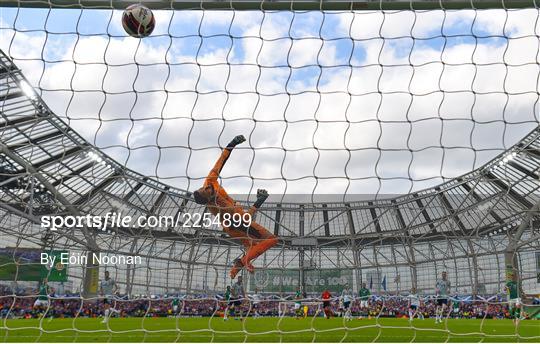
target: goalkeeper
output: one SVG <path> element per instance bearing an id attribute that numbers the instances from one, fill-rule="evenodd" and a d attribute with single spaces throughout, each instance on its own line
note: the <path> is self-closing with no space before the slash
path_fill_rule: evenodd
<path id="1" fill-rule="evenodd" d="M 237 135 L 226 147 L 205 180 L 204 185 L 193 194 L 196 203 L 207 206 L 207 208 L 214 216 L 219 214 L 220 220 L 224 219 L 224 214 L 238 214 L 244 219 L 245 210 L 233 200 L 221 186 L 218 181 L 219 175 L 235 146 L 245 141 L 244 135 Z M 254 268 L 251 262 L 269 249 L 277 244 L 278 238 L 272 234 L 265 228 L 259 224 L 250 220 L 250 224 L 243 223 L 234 227 L 232 220 L 231 225 L 227 226 L 222 222 L 223 230 L 232 237 L 240 240 L 248 252 L 243 256 L 235 259 L 234 265 L 230 271 L 230 276 L 233 280 L 240 270 L 244 267 L 252 273 Z M 250 208 L 247 212 L 252 217 L 257 210 L 264 202 L 268 196 L 266 190 L 259 189 L 257 192 L 257 200 Z"/>

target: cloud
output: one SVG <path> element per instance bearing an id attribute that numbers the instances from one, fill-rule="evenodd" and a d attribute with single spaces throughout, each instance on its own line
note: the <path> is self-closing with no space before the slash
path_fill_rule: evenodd
<path id="1" fill-rule="evenodd" d="M 183 188 L 196 189 L 229 139 L 242 132 L 249 140 L 233 154 L 223 171 L 223 183 L 231 193 L 252 193 L 259 187 L 267 187 L 271 193 L 404 193 L 434 185 L 477 168 L 516 141 L 538 124 L 538 50 L 536 10 L 518 11 L 466 11 L 307 13 L 275 12 L 156 12 L 157 24 L 154 36 L 141 40 L 123 36 L 117 12 L 105 11 L 93 14 L 103 26 L 111 19 L 111 24 L 98 30 L 109 35 L 87 36 L 45 34 L 42 23 L 33 23 L 36 33 L 12 31 L 24 25 L 8 17 L 3 20 L 0 47 L 10 55 L 55 112 L 91 142 L 134 170 Z M 90 11 L 82 11 L 86 22 Z M 496 36 L 506 34 L 509 40 Z"/>

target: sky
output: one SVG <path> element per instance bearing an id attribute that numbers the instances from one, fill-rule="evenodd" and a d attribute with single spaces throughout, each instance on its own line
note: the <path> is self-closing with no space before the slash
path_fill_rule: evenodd
<path id="1" fill-rule="evenodd" d="M 267 188 L 270 194 L 403 194 L 427 188 L 476 169 L 509 147 L 537 126 L 539 115 L 539 38 L 538 10 L 420 11 L 355 12 L 155 11 L 156 29 L 150 37 L 142 39 L 129 38 L 121 28 L 121 11 L 93 10 L 2 9 L 0 17 L 0 48 L 13 59 L 52 110 L 95 146 L 131 169 L 171 185 L 190 190 L 198 188 L 224 146 L 238 133 L 249 139 L 234 152 L 223 171 L 223 184 L 230 193 L 253 194 L 257 188 Z"/>

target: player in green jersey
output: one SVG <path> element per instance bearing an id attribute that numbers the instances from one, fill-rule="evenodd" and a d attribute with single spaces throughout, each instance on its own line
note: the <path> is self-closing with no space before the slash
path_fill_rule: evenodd
<path id="1" fill-rule="evenodd" d="M 515 280 L 514 273 L 509 274 L 509 278 L 506 283 L 505 288 L 509 305 L 509 311 L 510 315 L 513 319 L 515 326 L 519 325 L 521 314 L 521 299 L 519 293 L 519 288 L 518 284 Z"/>
<path id="2" fill-rule="evenodd" d="M 179 308 L 180 300 L 177 294 L 172 300 L 172 310 L 174 315 L 177 316 L 178 316 L 179 312 Z"/>
<path id="3" fill-rule="evenodd" d="M 48 285 L 48 279 L 46 278 L 45 277 L 39 287 L 38 297 L 35 301 L 34 304 L 34 308 L 38 309 L 43 310 L 47 309 L 49 305 L 49 294 L 51 293 L 51 289 Z"/>
<path id="4" fill-rule="evenodd" d="M 299 288 L 296 292 L 295 297 L 295 302 L 294 307 L 295 311 L 296 319 L 300 319 L 302 316 L 303 311 L 301 308 L 302 301 L 303 297 L 303 295 L 300 289 Z"/>
<path id="5" fill-rule="evenodd" d="M 359 291 L 360 306 L 360 310 L 361 314 L 365 313 L 366 315 L 369 314 L 369 309 L 368 311 L 369 305 L 369 301 L 368 303 L 371 294 L 370 290 L 367 288 L 366 283 L 362 283 L 362 287 Z"/>

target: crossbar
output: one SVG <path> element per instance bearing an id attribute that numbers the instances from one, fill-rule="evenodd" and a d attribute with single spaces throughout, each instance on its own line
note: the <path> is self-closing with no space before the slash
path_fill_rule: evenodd
<path id="1" fill-rule="evenodd" d="M 350 10 L 421 10 L 446 9 L 450 10 L 465 9 L 504 9 L 537 8 L 536 0 L 472 0 L 468 1 L 456 0 L 368 0 L 361 1 L 331 0 L 272 0 L 268 1 L 246 0 L 203 0 L 199 1 L 191 0 L 145 0 L 141 1 L 123 0 L 1 0 L 0 6 L 40 8 L 105 9 L 123 9 L 134 3 L 140 3 L 152 9 L 197 10 L 318 10 L 339 10 L 343 11 Z"/>

